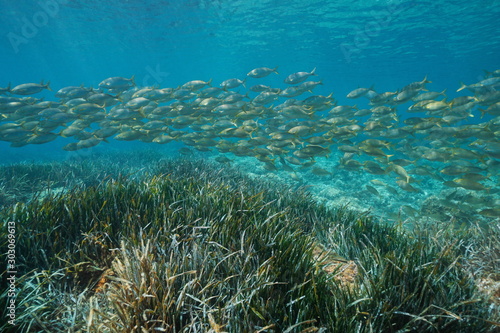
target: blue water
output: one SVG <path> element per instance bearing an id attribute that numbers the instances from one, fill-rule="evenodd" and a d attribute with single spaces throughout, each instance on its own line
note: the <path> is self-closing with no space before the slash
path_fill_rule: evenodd
<path id="1" fill-rule="evenodd" d="M 382 90 L 390 91 L 428 75 L 436 84 L 435 88 L 446 87 L 453 91 L 459 81 L 476 82 L 483 69 L 497 69 L 500 61 L 500 2 L 492 0 L 478 1 L 306 1 L 302 0 L 272 1 L 120 1 L 92 2 L 68 0 L 3 1 L 0 14 L 1 85 L 50 80 L 54 90 L 70 85 L 96 85 L 105 78 L 112 76 L 136 77 L 137 84 L 175 86 L 194 79 L 221 81 L 231 77 L 241 77 L 257 66 L 279 67 L 281 73 L 311 70 L 315 66 L 325 83 L 324 90 L 342 97 L 354 87 L 374 84 Z"/>
<path id="2" fill-rule="evenodd" d="M 53 91 L 72 85 L 96 86 L 105 78 L 115 76 L 134 77 L 139 86 L 175 87 L 190 80 L 212 80 L 216 85 L 227 78 L 244 78 L 246 73 L 257 66 L 278 67 L 281 76 L 272 75 L 266 78 L 266 84 L 283 87 L 283 76 L 298 71 L 316 70 L 324 84 L 315 90 L 316 95 L 333 93 L 339 104 L 355 104 L 344 96 L 354 88 L 374 86 L 378 92 L 394 91 L 427 75 L 433 82 L 428 88 L 435 91 L 447 90 L 449 99 L 454 97 L 460 81 L 471 83 L 481 80 L 485 70 L 500 69 L 500 2 L 495 0 L 473 1 L 420 1 L 416 0 L 352 1 L 319 1 L 291 0 L 246 1 L 242 0 L 222 1 L 181 0 L 171 1 L 131 1 L 118 0 L 95 2 L 72 0 L 10 1 L 2 0 L 0 15 L 0 87 L 50 80 Z M 0 142 L 1 155 L 8 161 L 64 158 L 68 154 L 60 149 L 69 140 L 60 138 L 49 144 L 34 147 L 10 148 L 8 142 Z M 116 149 L 147 146 L 137 142 L 119 142 L 112 140 L 111 144 L 99 149 Z M 43 92 L 47 99 L 54 99 L 53 92 Z"/>

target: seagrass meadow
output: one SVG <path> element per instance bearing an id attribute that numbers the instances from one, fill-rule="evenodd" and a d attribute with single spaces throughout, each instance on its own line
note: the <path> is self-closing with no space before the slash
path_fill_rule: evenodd
<path id="1" fill-rule="evenodd" d="M 366 212 L 355 211 L 346 206 L 331 208 L 316 200 L 306 187 L 249 177 L 229 166 L 202 159 L 162 158 L 151 151 L 129 155 L 96 155 L 84 160 L 43 163 L 26 163 L 1 166 L 0 187 L 0 243 L 3 263 L 8 244 L 7 223 L 12 220 L 16 226 L 17 295 L 15 327 L 2 321 L 0 330 L 6 332 L 497 332 L 499 328 L 500 230 L 498 223 L 458 225 L 451 222 L 399 221 L 389 223 Z M 7 298 L 5 292 L 1 299 L 2 318 L 6 317 Z M 2 291 L 7 290 L 6 269 L 2 265 Z"/>

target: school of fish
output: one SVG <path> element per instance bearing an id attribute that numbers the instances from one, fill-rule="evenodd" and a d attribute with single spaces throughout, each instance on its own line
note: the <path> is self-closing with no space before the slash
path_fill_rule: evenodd
<path id="1" fill-rule="evenodd" d="M 257 158 L 268 171 L 285 170 L 296 180 L 298 172 L 308 171 L 317 176 L 331 177 L 336 170 L 327 170 L 315 163 L 322 158 L 337 158 L 336 168 L 373 175 L 374 179 L 363 189 L 377 196 L 381 188 L 390 193 L 401 191 L 420 193 L 419 183 L 428 178 L 439 180 L 445 187 L 466 189 L 472 194 L 460 200 L 483 217 L 500 218 L 499 182 L 500 160 L 500 76 L 500 70 L 489 72 L 479 82 L 461 85 L 458 90 L 468 94 L 448 100 L 445 92 L 427 91 L 428 78 L 411 83 L 394 92 L 376 92 L 373 88 L 357 88 L 345 96 L 350 99 L 366 98 L 369 107 L 361 109 L 348 105 L 338 105 L 333 96 L 314 95 L 313 90 L 323 82 L 315 79 L 316 71 L 293 73 L 284 78 L 284 87 L 277 88 L 259 84 L 265 76 L 278 74 L 277 69 L 264 67 L 251 70 L 245 78 L 230 78 L 216 86 L 210 81 L 193 80 L 175 88 L 137 87 L 133 78 L 113 77 L 103 80 L 97 89 L 83 86 L 71 86 L 60 89 L 55 95 L 57 102 L 31 96 L 50 88 L 49 83 L 28 83 L 0 89 L 0 140 L 9 142 L 12 147 L 47 143 L 61 137 L 74 139 L 62 148 L 71 151 L 93 147 L 111 139 L 128 141 L 137 140 L 159 144 L 177 141 L 199 151 L 219 151 L 218 162 L 229 163 L 231 155 Z M 392 184 L 376 178 L 381 175 L 393 177 Z M 189 153 L 188 147 L 180 152 Z"/>

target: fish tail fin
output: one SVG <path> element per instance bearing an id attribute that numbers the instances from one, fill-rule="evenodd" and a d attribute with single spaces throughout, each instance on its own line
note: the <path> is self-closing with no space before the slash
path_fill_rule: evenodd
<path id="1" fill-rule="evenodd" d="M 314 72 L 316 71 L 316 67 L 314 68 L 313 69 L 310 73 L 312 75 L 318 75 Z"/>
<path id="2" fill-rule="evenodd" d="M 210 78 L 208 82 L 207 80 L 207 85 L 210 86 L 213 80 L 213 78 Z"/>
<path id="3" fill-rule="evenodd" d="M 46 81 L 48 82 L 44 84 L 43 80 L 41 80 L 40 85 L 49 90 L 49 91 L 53 91 L 52 90 L 49 85 L 50 85 L 50 81 Z"/>
<path id="4" fill-rule="evenodd" d="M 478 110 L 481 114 L 481 120 L 483 118 L 486 113 L 486 111 L 487 110 L 483 109 L 478 108 Z"/>
<path id="5" fill-rule="evenodd" d="M 460 82 L 460 86 L 458 90 L 457 88 L 457 92 L 458 92 L 468 87 L 467 86 L 467 85 L 462 82 Z"/>
<path id="6" fill-rule="evenodd" d="M 479 156 L 478 159 L 481 163 L 485 164 L 487 162 L 486 158 L 488 157 L 486 156 Z M 489 173 L 488 176 L 487 175 L 486 179 L 489 179 Z"/>
<path id="7" fill-rule="evenodd" d="M 432 83 L 432 81 L 428 80 L 428 75 L 426 75 L 423 80 L 422 83 L 424 84 L 428 83 Z"/>
<path id="8" fill-rule="evenodd" d="M 135 79 L 135 75 L 132 75 L 131 79 L 129 80 L 132 82 L 133 86 L 136 86 Z"/>
<path id="9" fill-rule="evenodd" d="M 278 70 L 277 72 L 278 66 L 276 66 L 273 70 L 273 72 L 279 75 Z"/>
<path id="10" fill-rule="evenodd" d="M 122 96 L 122 92 L 119 92 L 113 97 L 119 100 L 121 102 L 125 102 L 125 98 Z"/>
<path id="11" fill-rule="evenodd" d="M 140 115 L 144 118 L 148 117 L 146 116 L 148 115 L 144 112 L 143 108 L 144 110 L 144 106 L 142 107 L 138 110 Z"/>
<path id="12" fill-rule="evenodd" d="M 246 85 L 245 85 L 247 78 L 246 77 L 242 80 L 242 84 L 246 89 Z"/>

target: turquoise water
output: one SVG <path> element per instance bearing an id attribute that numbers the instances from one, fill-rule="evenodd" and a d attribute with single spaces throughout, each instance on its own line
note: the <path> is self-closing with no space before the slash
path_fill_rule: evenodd
<path id="1" fill-rule="evenodd" d="M 484 69 L 493 70 L 499 67 L 500 42 L 499 27 L 500 4 L 496 1 L 223 1 L 110 1 L 90 4 L 84 1 L 43 0 L 39 1 L 3 1 L 0 25 L 1 46 L 0 59 L 2 85 L 50 80 L 53 90 L 72 85 L 95 86 L 104 79 L 112 76 L 135 77 L 139 85 L 159 84 L 163 87 L 173 87 L 193 79 L 221 81 L 231 77 L 241 77 L 254 67 L 278 67 L 282 74 L 310 70 L 315 67 L 326 85 L 318 93 L 333 92 L 339 99 L 358 86 L 374 86 L 382 91 L 392 91 L 428 75 L 435 83 L 433 89 L 455 91 L 460 82 L 477 82 Z"/>
<path id="2" fill-rule="evenodd" d="M 51 91 L 43 91 L 35 96 L 57 101 L 53 94 L 63 87 L 80 85 L 97 88 L 100 82 L 109 77 L 134 77 L 137 86 L 177 87 L 191 80 L 212 80 L 214 86 L 229 78 L 244 78 L 250 70 L 260 67 L 277 67 L 280 74 L 254 80 L 273 87 L 284 88 L 283 79 L 290 73 L 315 70 L 323 84 L 314 90 L 315 95 L 333 95 L 339 105 L 356 105 L 360 108 L 369 107 L 367 99 L 350 100 L 345 96 L 356 88 L 373 86 L 378 93 L 396 91 L 412 82 L 421 81 L 426 75 L 431 82 L 426 88 L 433 91 L 445 91 L 448 100 L 471 93 L 466 91 L 456 92 L 461 82 L 472 84 L 484 79 L 484 70 L 492 71 L 500 68 L 499 1 L 492 1 L 223 1 L 110 1 L 90 4 L 83 1 L 44 0 L 40 1 L 3 1 L 0 16 L 0 64 L 1 70 L 0 87 L 50 80 Z M 375 178 L 387 182 L 394 181 L 395 175 L 374 176 L 363 171 L 349 172 L 337 168 L 340 154 L 334 150 L 330 156 L 318 158 L 318 166 L 333 173 L 336 177 L 327 178 L 298 170 L 300 184 L 313 184 L 320 199 L 333 200 L 341 196 L 343 202 L 349 202 L 362 209 L 371 209 L 377 212 L 388 207 L 393 213 L 406 204 L 417 210 L 434 195 L 443 195 L 455 190 L 442 186 L 442 181 L 425 178 L 419 185 L 423 191 L 416 194 L 398 189 L 398 196 L 381 190 L 381 196 L 369 194 L 364 187 Z M 50 143 L 12 148 L 9 142 L 0 142 L 3 162 L 63 160 L 73 155 L 61 148 L 74 140 L 61 137 Z M 174 142 L 164 145 L 134 141 L 125 142 L 111 139 L 88 151 L 116 151 L 132 149 L 156 149 L 175 156 L 182 143 Z M 271 174 L 262 168 L 260 162 L 252 158 L 230 156 L 234 163 L 258 176 L 275 177 L 289 181 L 287 173 L 280 169 Z M 485 182 L 489 190 L 478 193 L 489 209 L 497 209 L 498 169 L 485 171 L 491 178 Z M 488 115 L 482 120 L 477 109 L 465 124 L 484 123 L 493 117 Z M 401 121 L 414 115 L 405 112 L 405 107 L 398 106 L 398 115 Z M 462 196 L 478 194 L 461 188 Z M 426 165 L 442 168 L 438 163 L 424 161 Z M 481 207 L 475 206 L 464 210 L 480 211 Z"/>

